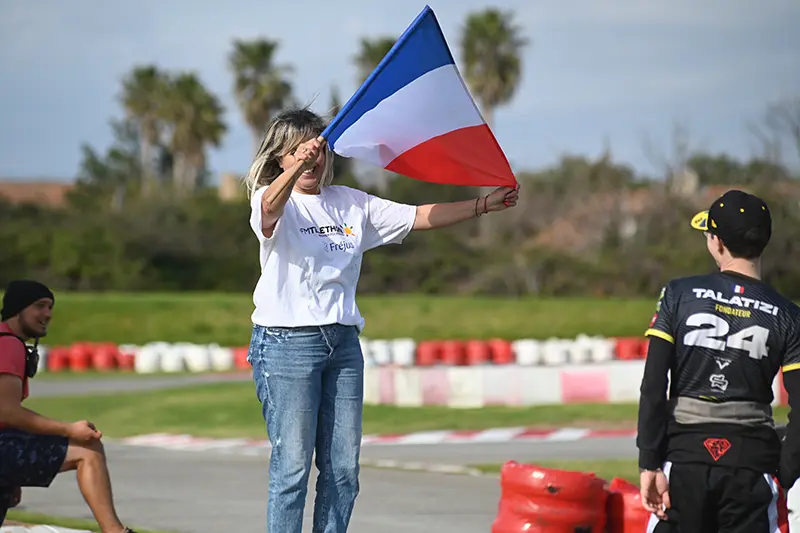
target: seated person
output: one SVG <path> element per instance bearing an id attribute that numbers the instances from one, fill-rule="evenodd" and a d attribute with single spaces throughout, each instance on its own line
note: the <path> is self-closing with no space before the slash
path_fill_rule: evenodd
<path id="1" fill-rule="evenodd" d="M 21 487 L 49 487 L 57 473 L 76 470 L 79 488 L 103 533 L 136 533 L 120 522 L 114 507 L 108 469 L 101 439 L 102 435 L 91 422 L 84 420 L 69 424 L 42 416 L 22 406 L 22 401 L 28 397 L 28 379 L 35 375 L 38 363 L 35 347 L 41 337 L 45 336 L 54 303 L 54 294 L 44 285 L 33 280 L 11 281 L 5 292 L 0 313 L 0 416 L 0 526 L 5 518 L 8 507 L 15 507 L 21 500 Z M 30 349 L 25 342 L 34 338 L 35 346 Z"/>

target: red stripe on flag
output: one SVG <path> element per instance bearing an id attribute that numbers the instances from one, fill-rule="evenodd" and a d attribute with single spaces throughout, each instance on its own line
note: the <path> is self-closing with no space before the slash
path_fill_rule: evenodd
<path id="1" fill-rule="evenodd" d="M 499 147 L 489 127 L 485 124 L 460 129 L 435 137 L 406 151 L 388 164 L 386 169 L 418 180 L 442 184 L 472 186 L 502 186 L 515 187 L 517 183 L 509 164 Z"/>
<path id="2" fill-rule="evenodd" d="M 778 531 L 781 533 L 790 533 L 789 522 L 789 513 L 787 501 L 787 495 L 781 486 L 776 476 L 771 476 L 777 488 L 777 496 L 776 500 L 777 520 Z"/>

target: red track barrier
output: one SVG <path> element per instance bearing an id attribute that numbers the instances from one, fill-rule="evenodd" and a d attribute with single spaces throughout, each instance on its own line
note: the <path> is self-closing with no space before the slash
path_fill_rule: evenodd
<path id="1" fill-rule="evenodd" d="M 55 373 L 64 371 L 69 368 L 69 353 L 67 347 L 58 346 L 50 348 L 47 355 L 46 365 L 47 371 Z"/>
<path id="2" fill-rule="evenodd" d="M 492 526 L 491 533 L 574 533 L 578 531 L 589 533 L 605 533 L 607 493 L 604 480 L 593 474 L 552 469 L 509 461 L 503 466 L 501 474 L 501 487 L 502 493 L 497 516 Z"/>
<path id="3" fill-rule="evenodd" d="M 639 337 L 621 337 L 616 339 L 616 344 L 615 351 L 617 359 L 624 360 L 635 360 L 643 358 L 642 349 L 642 339 Z"/>
<path id="4" fill-rule="evenodd" d="M 465 343 L 465 361 L 467 365 L 479 365 L 487 363 L 491 360 L 492 353 L 489 343 L 481 340 L 470 340 Z"/>
<path id="5" fill-rule="evenodd" d="M 611 482 L 608 489 L 609 493 L 607 509 L 608 524 L 607 533 L 641 533 L 645 531 L 651 515 L 642 507 L 639 487 L 621 478 L 614 478 Z"/>
<path id="6" fill-rule="evenodd" d="M 492 361 L 496 364 L 512 364 L 515 360 L 515 358 L 511 342 L 505 339 L 493 339 L 488 342 L 492 355 Z"/>
<path id="7" fill-rule="evenodd" d="M 90 369 L 94 350 L 94 347 L 90 343 L 81 342 L 71 345 L 68 349 L 69 369 L 74 372 L 84 372 Z"/>
<path id="8" fill-rule="evenodd" d="M 239 347 L 233 349 L 234 358 L 234 362 L 235 368 L 240 369 L 250 369 L 251 367 L 247 359 L 249 351 L 249 346 L 245 346 Z"/>
<path id="9" fill-rule="evenodd" d="M 447 340 L 442 342 L 441 347 L 441 362 L 446 365 L 455 366 L 464 365 L 466 361 L 465 344 L 463 341 L 457 340 Z"/>
<path id="10" fill-rule="evenodd" d="M 91 366 L 96 369 L 102 372 L 112 371 L 118 367 L 119 353 L 118 347 L 112 343 L 103 343 L 96 346 L 91 355 Z"/>
<path id="11" fill-rule="evenodd" d="M 417 345 L 416 354 L 416 366 L 432 366 L 438 363 L 440 359 L 441 343 L 437 341 L 422 341 Z"/>

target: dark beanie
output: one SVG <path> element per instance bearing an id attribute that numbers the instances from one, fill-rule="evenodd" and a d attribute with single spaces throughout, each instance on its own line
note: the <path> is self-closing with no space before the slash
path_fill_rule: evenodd
<path id="1" fill-rule="evenodd" d="M 54 295 L 50 289 L 45 285 L 39 282 L 30 280 L 14 280 L 9 283 L 4 294 L 2 310 L 0 310 L 0 320 L 5 321 L 17 315 L 26 308 L 40 299 L 47 298 L 55 299 Z"/>

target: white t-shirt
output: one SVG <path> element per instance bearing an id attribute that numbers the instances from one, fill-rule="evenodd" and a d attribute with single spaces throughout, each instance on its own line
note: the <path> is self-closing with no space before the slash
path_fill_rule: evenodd
<path id="1" fill-rule="evenodd" d="M 400 244 L 412 229 L 416 214 L 416 207 L 383 199 L 349 187 L 333 185 L 322 188 L 319 195 L 302 194 L 293 191 L 269 239 L 264 236 L 261 226 L 261 201 L 267 187 L 259 188 L 252 197 L 250 224 L 260 243 L 261 275 L 253 295 L 255 309 L 251 317 L 254 324 L 263 326 L 286 327 L 333 324 L 355 325 L 361 330 L 365 324 L 354 299 L 360 274 L 363 252 L 385 244 Z"/>

